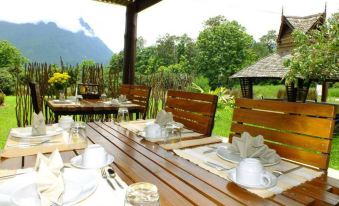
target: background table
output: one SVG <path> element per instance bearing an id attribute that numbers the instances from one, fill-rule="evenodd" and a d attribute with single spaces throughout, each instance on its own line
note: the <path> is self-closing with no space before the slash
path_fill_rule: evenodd
<path id="1" fill-rule="evenodd" d="M 146 141 L 135 135 L 133 133 L 111 123 L 93 123 L 88 124 L 87 131 L 88 137 L 92 143 L 96 143 L 100 144 L 108 151 L 114 155 L 115 159 L 113 166 L 117 171 L 121 178 L 129 184 L 144 181 L 156 184 L 160 192 L 161 200 L 161 206 L 173 205 L 173 206 L 196 205 L 210 206 L 217 205 L 339 205 L 339 181 L 325 175 L 275 196 L 267 199 L 261 198 L 205 170 L 170 152 L 166 151 L 157 145 Z M 0 162 L 0 169 L 12 169 L 25 168 L 34 166 L 36 156 L 27 156 L 22 158 L 2 159 Z M 67 162 L 76 155 L 83 151 L 77 151 L 61 152 L 64 161 Z"/>
<path id="2" fill-rule="evenodd" d="M 115 105 L 107 104 L 103 103 L 100 99 L 84 99 L 80 101 L 80 104 L 63 104 L 53 103 L 53 100 L 46 100 L 46 110 L 47 112 L 47 107 L 54 113 L 55 117 L 55 122 L 58 122 L 58 116 L 61 115 L 81 115 L 102 114 L 115 114 L 118 112 L 119 106 Z M 138 117 L 138 112 L 139 112 L 143 111 L 141 107 L 137 104 L 132 103 L 130 104 L 124 104 L 119 107 L 125 107 L 129 109 L 129 112 L 136 113 L 137 113 L 137 119 Z"/>

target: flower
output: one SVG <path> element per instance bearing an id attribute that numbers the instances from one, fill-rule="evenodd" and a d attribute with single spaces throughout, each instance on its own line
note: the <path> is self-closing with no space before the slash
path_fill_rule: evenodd
<path id="1" fill-rule="evenodd" d="M 67 80 L 71 78 L 70 77 L 67 72 L 59 73 L 60 72 L 55 72 L 53 75 L 48 81 L 49 84 L 54 87 L 58 90 L 60 90 L 64 89 L 67 85 Z"/>

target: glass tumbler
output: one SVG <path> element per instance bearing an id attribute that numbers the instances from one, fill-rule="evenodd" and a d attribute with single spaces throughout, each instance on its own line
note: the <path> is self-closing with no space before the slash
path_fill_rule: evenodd
<path id="1" fill-rule="evenodd" d="M 120 107 L 118 110 L 117 118 L 117 122 L 125 122 L 129 121 L 129 112 L 127 108 L 125 107 Z"/>
<path id="2" fill-rule="evenodd" d="M 150 183 L 144 182 L 138 182 L 140 183 L 135 183 L 129 186 L 127 189 L 125 197 L 125 201 L 124 205 L 127 206 L 160 206 L 159 199 L 159 195 L 158 190 L 156 186 Z"/>
<path id="3" fill-rule="evenodd" d="M 72 143 L 78 143 L 85 142 L 87 144 L 86 126 L 84 122 L 74 122 L 70 130 L 69 142 Z"/>

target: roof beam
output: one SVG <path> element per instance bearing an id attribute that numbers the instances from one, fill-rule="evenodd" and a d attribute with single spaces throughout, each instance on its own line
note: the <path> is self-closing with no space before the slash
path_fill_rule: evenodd
<path id="1" fill-rule="evenodd" d="M 136 12 L 140 12 L 143 11 L 143 10 L 148 8 L 161 1 L 163 0 L 137 0 L 133 3 L 136 4 Z"/>

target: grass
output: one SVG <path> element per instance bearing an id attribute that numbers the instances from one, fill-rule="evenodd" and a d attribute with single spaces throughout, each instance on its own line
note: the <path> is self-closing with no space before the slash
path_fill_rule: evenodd
<path id="1" fill-rule="evenodd" d="M 6 139 L 9 132 L 10 128 L 16 127 L 15 106 L 15 96 L 6 96 L 5 101 L 5 106 L 0 107 L 0 148 L 3 148 Z M 213 134 L 221 136 L 228 137 L 233 113 L 233 109 L 229 107 L 218 107 L 215 119 L 215 124 Z M 275 98 L 275 95 L 281 86 L 255 86 L 254 88 L 255 96 L 260 97 L 263 93 L 265 98 Z M 334 137 L 332 144 L 331 158 L 330 163 L 330 167 L 335 169 L 339 169 L 339 135 Z M 332 88 L 328 91 L 330 95 L 335 94 L 339 94 L 339 88 Z M 334 100 L 337 96 L 339 99 L 339 95 L 330 97 L 330 101 L 332 99 Z"/>
<path id="2" fill-rule="evenodd" d="M 0 148 L 3 148 L 4 145 L 8 135 L 10 128 L 16 127 L 16 119 L 15 110 L 16 100 L 15 96 L 6 96 L 5 99 L 5 105 L 0 107 Z"/>

